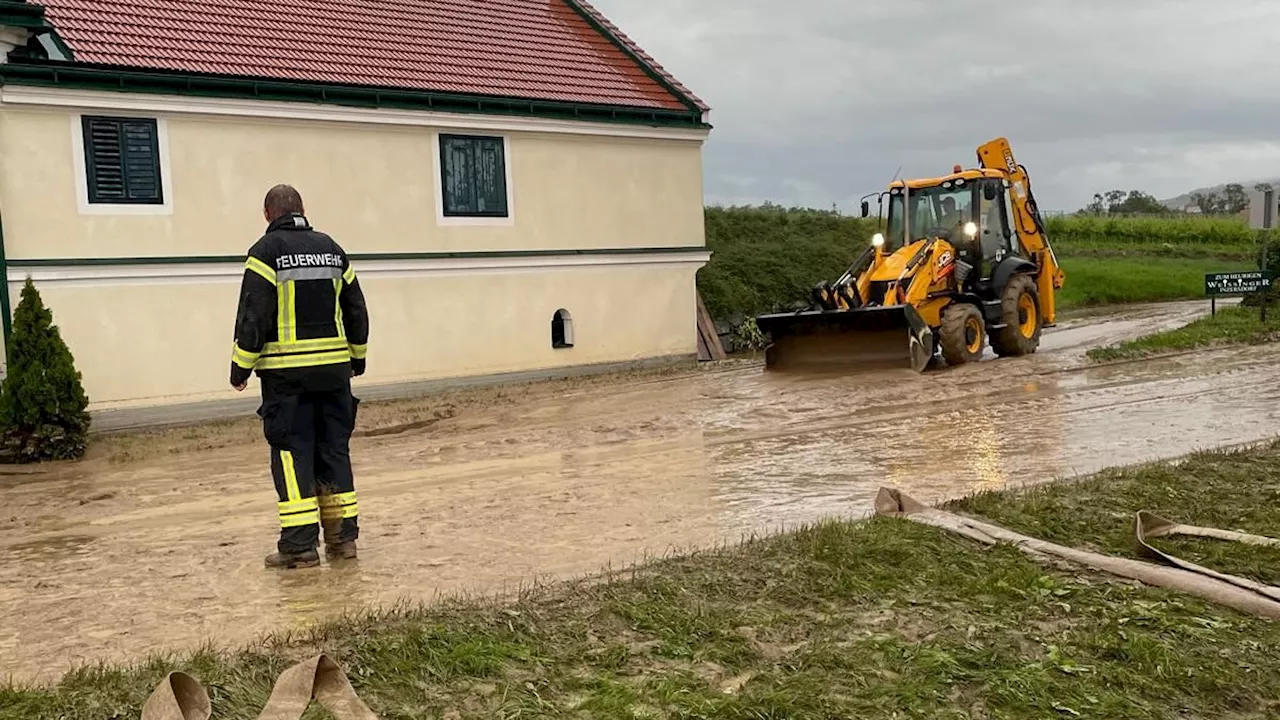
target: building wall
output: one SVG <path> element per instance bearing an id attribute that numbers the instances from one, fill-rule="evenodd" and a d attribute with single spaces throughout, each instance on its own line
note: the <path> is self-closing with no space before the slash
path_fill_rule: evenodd
<path id="1" fill-rule="evenodd" d="M 73 148 L 80 113 L 73 109 L 5 106 L 0 131 L 0 186 L 3 190 L 6 249 L 9 257 L 118 257 L 243 254 L 262 231 L 261 204 L 266 189 L 281 181 L 295 185 L 302 193 L 313 223 L 334 235 L 349 252 L 458 252 L 510 250 L 695 246 L 703 244 L 701 142 L 508 132 L 513 223 L 449 225 L 438 222 L 436 201 L 439 185 L 433 128 L 253 118 L 227 118 L 131 112 L 130 116 L 162 117 L 167 132 L 172 211 L 163 215 L 86 215 L 79 210 L 76 174 L 81 166 Z"/>
<path id="2" fill-rule="evenodd" d="M 192 112 L 179 106 L 138 110 L 117 107 L 130 96 L 81 94 L 55 105 L 35 101 L 13 102 L 7 88 L 0 104 L 0 202 L 12 300 L 16 306 L 24 277 L 32 276 L 76 357 L 95 408 L 226 398 L 235 305 L 244 252 L 263 231 L 262 196 L 273 183 L 291 182 L 303 193 L 311 220 L 353 253 L 373 318 L 367 383 L 398 382 L 652 358 L 695 353 L 695 273 L 704 262 L 701 138 L 694 136 L 621 137 L 561 131 L 560 125 L 490 131 L 479 121 L 475 132 L 505 137 L 511 218 L 451 220 L 441 216 L 437 132 L 428 119 L 405 124 L 336 121 Z M 79 117 L 83 113 L 159 118 L 166 205 L 109 211 L 86 206 Z M 572 349 L 551 348 L 550 318 L 560 308 L 569 310 L 576 342 Z M 110 266 L 82 261 L 114 258 Z"/>
<path id="3" fill-rule="evenodd" d="M 489 374 L 690 354 L 697 348 L 693 317 L 695 268 L 687 263 L 671 264 L 498 269 L 460 272 L 403 270 L 364 272 L 359 275 L 372 314 L 368 373 L 361 383 L 382 383 Z M 239 279 L 231 265 L 216 277 L 167 282 L 162 279 L 40 279 L 36 281 L 77 361 L 92 401 L 99 408 L 227 397 L 232 327 Z M 551 348 L 551 319 L 559 309 L 568 310 L 575 340 L 572 349 Z"/>

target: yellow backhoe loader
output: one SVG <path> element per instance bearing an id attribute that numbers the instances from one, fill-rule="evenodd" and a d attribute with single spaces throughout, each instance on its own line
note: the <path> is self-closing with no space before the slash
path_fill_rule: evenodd
<path id="1" fill-rule="evenodd" d="M 950 176 L 892 182 L 880 195 L 881 219 L 887 196 L 888 225 L 838 281 L 821 283 L 813 289 L 811 307 L 799 312 L 757 316 L 758 327 L 772 338 L 765 355 L 767 368 L 849 369 L 855 367 L 909 367 L 921 373 L 940 355 L 949 366 L 980 360 L 987 341 L 999 357 L 1033 354 L 1039 345 L 1042 328 L 1055 324 L 1055 292 L 1063 287 L 1065 277 L 1050 246 L 1025 167 L 1016 162 L 1007 138 L 997 138 L 978 148 L 979 168 L 966 170 L 957 165 Z M 862 200 L 862 217 L 869 217 L 869 203 Z"/>

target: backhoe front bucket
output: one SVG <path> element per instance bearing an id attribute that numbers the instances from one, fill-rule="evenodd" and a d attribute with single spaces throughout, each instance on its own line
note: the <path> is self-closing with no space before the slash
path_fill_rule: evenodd
<path id="1" fill-rule="evenodd" d="M 766 367 L 770 369 L 839 372 L 862 369 L 909 368 L 922 373 L 933 356 L 933 334 L 913 306 L 907 305 L 764 315 L 755 319 L 760 330 L 772 336 L 772 344 L 766 349 Z"/>

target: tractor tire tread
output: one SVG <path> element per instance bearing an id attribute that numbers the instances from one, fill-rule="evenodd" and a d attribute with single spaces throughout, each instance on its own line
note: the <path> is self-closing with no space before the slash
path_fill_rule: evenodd
<path id="1" fill-rule="evenodd" d="M 979 343 L 979 349 L 975 354 L 968 350 L 965 334 L 966 322 L 971 318 L 976 318 L 980 326 L 979 337 L 985 336 L 985 323 L 980 310 L 969 302 L 951 304 L 942 313 L 940 329 L 940 339 L 941 353 L 948 366 L 955 366 L 981 360 L 983 344 Z"/>
<path id="2" fill-rule="evenodd" d="M 1035 281 L 1027 274 L 1019 273 L 1012 276 L 1001 293 L 1001 307 L 1003 328 L 991 332 L 989 340 L 992 348 L 998 357 L 1016 357 L 1035 353 L 1039 345 L 1043 327 L 1039 319 L 1040 307 L 1040 299 Z M 1037 315 L 1036 329 L 1032 337 L 1028 338 L 1022 334 L 1018 306 L 1020 297 L 1025 293 L 1032 297 Z"/>

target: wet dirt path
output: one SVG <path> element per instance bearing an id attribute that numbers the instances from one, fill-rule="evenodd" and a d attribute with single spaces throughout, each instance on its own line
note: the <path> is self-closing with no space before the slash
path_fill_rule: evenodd
<path id="1" fill-rule="evenodd" d="M 346 610 L 461 591 L 500 591 L 531 579 L 588 573 L 677 549 L 718 543 L 832 516 L 861 516 L 880 485 L 895 485 L 927 502 L 1012 482 L 1034 482 L 1269 436 L 1280 413 L 1280 369 L 1274 348 L 1238 348 L 1090 369 L 1082 357 L 1089 346 L 1184 323 L 1206 310 L 1201 304 L 1175 304 L 1064 323 L 1047 333 L 1039 355 L 917 375 L 886 370 L 858 377 L 791 377 L 766 374 L 757 366 L 546 392 L 539 400 L 468 409 L 423 430 L 354 442 L 363 531 L 360 561 L 288 574 L 267 572 L 260 563 L 275 541 L 274 502 L 261 435 L 250 432 L 242 447 L 121 463 L 91 461 L 33 476 L 0 476 L 0 675 L 28 683 L 49 681 L 78 663 L 143 659 L 150 651 L 185 651 L 207 642 L 237 646 L 267 632 L 300 630 Z"/>

